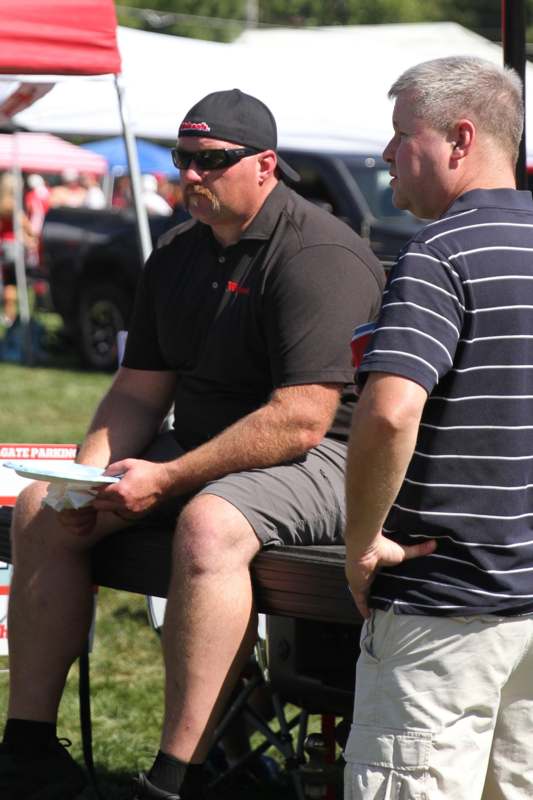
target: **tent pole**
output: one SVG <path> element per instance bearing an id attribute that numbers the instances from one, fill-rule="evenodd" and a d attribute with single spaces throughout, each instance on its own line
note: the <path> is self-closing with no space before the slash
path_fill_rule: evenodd
<path id="1" fill-rule="evenodd" d="M 140 170 L 134 136 L 130 127 L 125 100 L 125 89 L 120 75 L 115 75 L 115 82 L 122 125 L 131 182 L 134 206 L 136 214 L 137 231 L 142 259 L 145 263 L 148 258 L 152 249 L 151 233 L 149 228 L 147 212 L 141 197 L 141 187 Z"/>
<path id="2" fill-rule="evenodd" d="M 12 137 L 14 153 L 12 172 L 14 179 L 14 197 L 13 226 L 15 247 L 14 252 L 16 287 L 22 336 L 24 362 L 30 366 L 33 362 L 33 358 L 30 323 L 30 311 L 26 276 L 24 246 L 22 225 L 23 207 L 23 183 L 18 154 L 18 144 L 17 133 L 13 133 Z"/>
<path id="3" fill-rule="evenodd" d="M 102 188 L 106 201 L 106 206 L 111 206 L 112 204 L 113 187 L 114 181 L 114 177 L 110 170 L 103 177 L 102 184 Z"/>

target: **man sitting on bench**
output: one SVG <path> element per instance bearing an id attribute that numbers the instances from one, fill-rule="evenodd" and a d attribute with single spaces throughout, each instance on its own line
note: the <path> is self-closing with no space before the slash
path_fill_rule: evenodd
<path id="1" fill-rule="evenodd" d="M 85 784 L 81 770 L 56 739 L 56 715 L 69 667 L 81 651 L 89 629 L 92 610 L 90 549 L 100 539 L 147 515 L 173 531 L 172 573 L 162 640 L 166 672 L 165 713 L 159 752 L 150 770 L 138 777 L 132 798 L 200 798 L 199 777 L 217 719 L 255 641 L 256 629 L 249 565 L 262 546 L 280 544 L 322 544 L 342 541 L 347 428 L 353 399 L 349 339 L 353 327 L 376 316 L 384 282 L 382 268 L 368 247 L 349 227 L 292 192 L 280 178 L 299 178 L 276 154 L 277 136 L 274 118 L 264 103 L 235 89 L 206 96 L 185 115 L 173 154 L 191 219 L 165 235 L 147 263 L 139 287 L 122 367 L 96 412 L 77 459 L 82 463 L 108 467 L 108 474 L 125 476 L 119 482 L 100 489 L 94 503 L 80 510 L 57 512 L 41 504 L 48 485 L 37 481 L 21 494 L 15 510 L 13 528 L 14 572 L 10 605 L 10 706 L 0 756 L 0 796 L 4 799 L 75 798 Z M 175 415 L 173 435 L 156 436 L 172 402 Z"/>

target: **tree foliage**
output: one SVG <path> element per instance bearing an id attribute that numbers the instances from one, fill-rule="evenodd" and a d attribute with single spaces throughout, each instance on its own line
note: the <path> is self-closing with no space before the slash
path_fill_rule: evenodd
<path id="1" fill-rule="evenodd" d="M 241 33 L 244 27 L 246 0 L 127 0 L 128 5 L 116 4 L 118 22 L 122 25 L 187 37 L 225 42 L 232 41 Z"/>
<path id="2" fill-rule="evenodd" d="M 437 21 L 454 21 L 493 40 L 501 40 L 501 0 L 391 0 L 127 0 L 124 6 L 117 0 L 117 11 L 119 24 L 184 36 L 230 42 L 245 28 L 247 14 L 255 3 L 258 13 L 258 22 L 263 25 L 308 27 L 312 26 Z M 533 20 L 533 0 L 527 0 L 527 18 Z"/>
<path id="3" fill-rule="evenodd" d="M 268 24 L 308 26 L 362 24 L 375 24 L 391 22 L 409 22 L 435 19 L 435 4 L 430 0 L 331 0 L 327 3 L 317 0 L 262 0 L 261 5 L 260 21 Z"/>

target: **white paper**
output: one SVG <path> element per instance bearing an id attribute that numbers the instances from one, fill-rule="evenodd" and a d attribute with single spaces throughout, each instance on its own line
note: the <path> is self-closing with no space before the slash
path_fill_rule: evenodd
<path id="1" fill-rule="evenodd" d="M 49 506 L 55 510 L 60 511 L 66 509 L 79 509 L 89 504 L 93 499 L 96 493 L 95 491 L 80 489 L 78 484 L 75 485 L 67 482 L 59 483 L 51 483 L 47 493 L 42 502 L 43 505 Z"/>

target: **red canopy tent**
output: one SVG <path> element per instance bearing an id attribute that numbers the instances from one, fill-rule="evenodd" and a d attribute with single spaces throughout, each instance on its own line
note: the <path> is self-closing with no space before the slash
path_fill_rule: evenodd
<path id="1" fill-rule="evenodd" d="M 14 74 L 84 75 L 119 74 L 121 64 L 116 42 L 116 18 L 113 0 L 56 0 L 2 0 L 2 13 L 0 17 L 0 72 Z"/>
<path id="2" fill-rule="evenodd" d="M 6 116 L 13 116 L 52 88 L 54 82 L 41 78 L 35 83 L 36 76 L 120 74 L 121 61 L 116 41 L 116 18 L 113 0 L 83 0 L 74 3 L 70 0 L 49 0 L 45 3 L 34 0 L 3 0 L 0 21 L 0 74 L 33 76 L 33 81 L 24 80 L 13 84 L 8 96 L 0 105 L 0 113 Z"/>
<path id="3" fill-rule="evenodd" d="M 2 0 L 0 19 L 0 76 L 10 76 L 11 82 L 0 103 L 0 116 L 11 116 L 39 98 L 64 76 L 87 76 L 108 75 L 114 77 L 129 164 L 141 252 L 146 259 L 151 249 L 151 241 L 146 212 L 141 201 L 139 166 L 133 136 L 127 124 L 123 87 L 120 80 L 121 61 L 116 39 L 116 14 L 113 0 L 12 0 Z M 20 245 L 16 266 L 17 284 L 19 288 L 21 320 L 24 326 L 29 330 L 29 315 L 22 245 Z M 19 193 L 21 196 L 20 165 L 14 164 L 12 168 L 19 173 Z M 29 332 L 25 337 L 30 349 Z"/>

